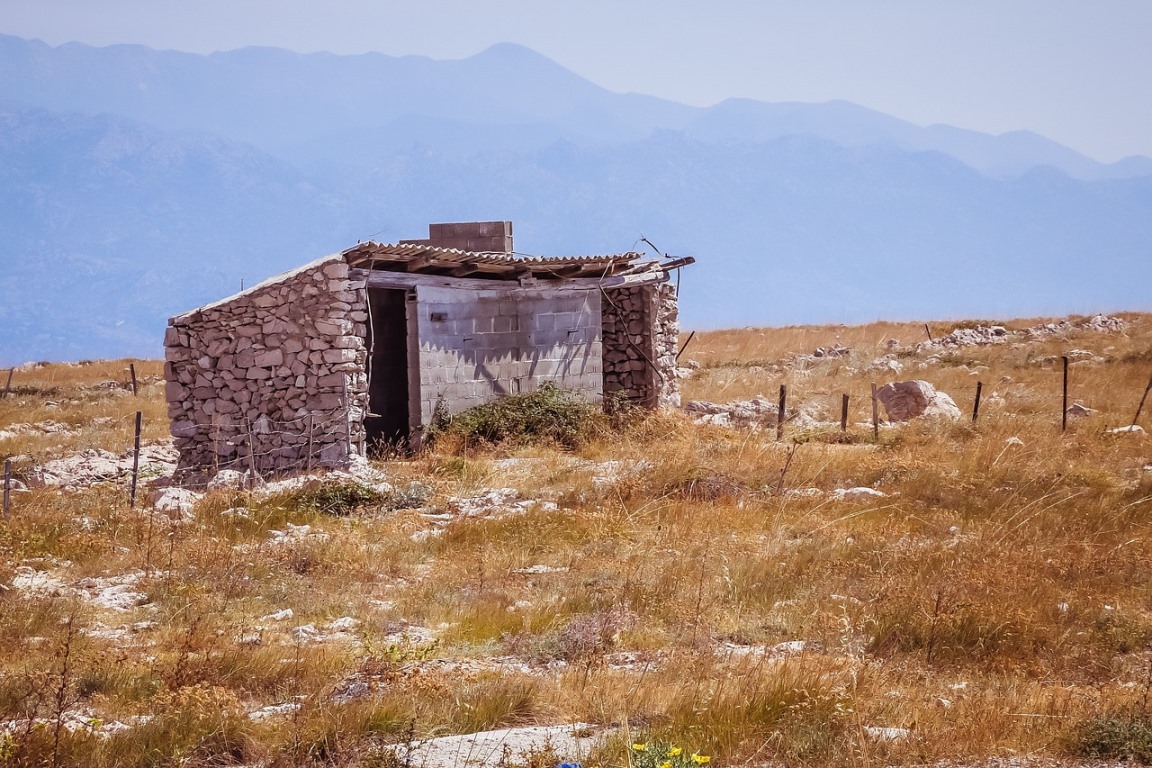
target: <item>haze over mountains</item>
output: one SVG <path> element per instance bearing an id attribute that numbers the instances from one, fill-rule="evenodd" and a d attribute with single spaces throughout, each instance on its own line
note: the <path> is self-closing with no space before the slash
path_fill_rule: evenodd
<path id="1" fill-rule="evenodd" d="M 700 109 L 641 95 L 610 93 L 525 48 L 502 44 L 461 62 L 416 57 L 307 55 L 256 47 L 206 56 L 132 47 L 59 46 L 0 35 L 0 325 L 0 365 L 31 359 L 158 355 L 166 316 L 221 297 L 272 274 L 369 238 L 385 241 L 422 236 L 431 220 L 512 219 L 518 250 L 546 256 L 633 250 L 642 234 L 673 255 L 693 254 L 699 261 L 682 276 L 683 325 L 691 328 L 918 317 L 985 317 L 1148 308 L 1152 266 L 1152 160 L 1136 157 L 1106 166 L 1030 132 L 991 136 L 947 126 L 919 127 L 846 102 L 770 104 L 739 99 Z"/>

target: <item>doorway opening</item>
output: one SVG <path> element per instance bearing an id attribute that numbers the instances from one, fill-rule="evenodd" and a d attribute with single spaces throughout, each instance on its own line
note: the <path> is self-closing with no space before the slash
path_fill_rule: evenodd
<path id="1" fill-rule="evenodd" d="M 375 456 L 408 449 L 410 435 L 407 292 L 401 289 L 368 288 L 368 297 L 371 321 L 368 330 L 368 347 L 371 351 L 369 365 L 369 411 L 364 421 L 368 455 Z"/>

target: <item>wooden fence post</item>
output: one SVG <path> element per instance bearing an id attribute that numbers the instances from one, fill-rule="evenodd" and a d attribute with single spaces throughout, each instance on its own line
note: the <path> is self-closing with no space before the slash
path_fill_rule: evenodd
<path id="1" fill-rule="evenodd" d="M 933 339 L 928 323 L 925 323 L 924 326 L 927 336 L 929 343 L 933 343 Z"/>
<path id="2" fill-rule="evenodd" d="M 314 433 L 314 414 L 309 414 L 308 425 L 308 435 L 306 461 L 306 471 L 311 473 L 312 467 L 312 461 Z"/>
<path id="3" fill-rule="evenodd" d="M 874 439 L 878 441 L 879 433 L 879 424 L 878 407 L 877 388 L 876 384 L 872 381 L 871 387 L 872 422 L 873 424 Z"/>
<path id="4" fill-rule="evenodd" d="M 978 418 L 981 399 L 982 387 L 982 382 L 978 381 L 977 383 L 972 418 L 973 423 L 976 423 Z"/>
<path id="5" fill-rule="evenodd" d="M 1134 427 L 1138 421 L 1149 393 L 1152 389 L 1152 377 L 1150 377 L 1149 381 L 1144 391 L 1135 414 L 1132 424 Z"/>
<path id="6" fill-rule="evenodd" d="M 133 460 L 130 490 L 130 508 L 134 508 L 136 503 L 139 465 L 140 446 L 142 422 L 142 411 L 137 411 L 135 417 Z"/>
<path id="7" fill-rule="evenodd" d="M 3 394 L 3 398 L 7 398 L 10 393 L 12 380 L 14 372 L 14 368 L 10 368 L 8 372 L 7 380 Z"/>
<path id="8" fill-rule="evenodd" d="M 842 396 L 841 421 L 841 431 L 846 432 L 849 408 L 849 395 L 845 392 Z"/>
<path id="9" fill-rule="evenodd" d="M 6 459 L 4 467 L 3 509 L 3 516 L 5 520 L 9 519 L 10 511 L 10 498 L 11 476 L 11 459 Z"/>
<path id="10" fill-rule="evenodd" d="M 138 396 L 138 388 L 136 372 L 134 363 L 130 363 L 129 367 L 131 388 L 133 396 Z"/>
<path id="11" fill-rule="evenodd" d="M 678 361 L 680 357 L 687 348 L 692 341 L 697 331 L 692 331 L 683 345 L 679 350 L 676 355 L 675 360 Z"/>
<path id="12" fill-rule="evenodd" d="M 784 423 L 786 416 L 787 392 L 787 385 L 783 384 L 780 387 L 777 424 L 777 441 L 781 440 L 783 437 Z"/>
<path id="13" fill-rule="evenodd" d="M 245 424 L 247 436 L 248 450 L 248 468 L 249 472 L 248 485 L 249 488 L 255 487 L 257 474 L 256 470 L 254 437 L 251 422 L 245 417 Z"/>
<path id="14" fill-rule="evenodd" d="M 1063 378 L 1062 393 L 1062 432 L 1066 432 L 1068 415 L 1068 381 L 1069 359 L 1066 355 L 1062 357 Z"/>

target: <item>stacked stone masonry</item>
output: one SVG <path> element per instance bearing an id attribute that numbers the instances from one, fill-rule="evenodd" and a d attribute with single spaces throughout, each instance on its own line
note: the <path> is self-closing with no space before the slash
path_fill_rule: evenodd
<path id="1" fill-rule="evenodd" d="M 676 288 L 666 283 L 625 286 L 605 291 L 602 306 L 602 342 L 604 353 L 603 393 L 605 397 L 622 397 L 633 403 L 649 407 L 678 407 L 680 402 L 678 381 L 676 377 L 676 358 L 679 333 Z"/>
<path id="2" fill-rule="evenodd" d="M 324 466 L 338 468 L 365 451 L 369 377 L 366 363 L 369 314 L 367 291 L 369 271 L 351 270 L 339 254 L 301 267 L 229 298 L 171 319 L 165 336 L 167 396 L 171 426 L 183 470 L 196 472 L 230 468 L 273 474 Z M 407 296 L 408 417 L 414 446 L 441 406 L 453 414 L 504 395 L 530 391 L 546 380 L 595 402 L 615 395 L 647 407 L 679 407 L 676 367 L 678 332 L 676 290 L 666 281 L 602 288 L 596 281 L 542 281 L 532 284 L 471 280 L 445 283 L 441 277 L 377 274 L 379 284 L 403 289 Z"/>
<path id="3" fill-rule="evenodd" d="M 347 264 L 338 255 L 306 266 L 227 299 L 171 319 L 165 336 L 167 395 L 172 430 L 184 469 L 251 468 L 263 473 L 318 466 L 344 466 L 352 453 L 362 450 L 364 412 L 367 404 L 364 341 L 367 317 L 363 289 L 349 280 Z"/>

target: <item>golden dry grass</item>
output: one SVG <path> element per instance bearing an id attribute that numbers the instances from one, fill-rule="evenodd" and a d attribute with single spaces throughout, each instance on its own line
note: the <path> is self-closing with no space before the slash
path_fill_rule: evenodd
<path id="1" fill-rule="evenodd" d="M 457 518 L 435 537 L 421 511 L 369 507 L 339 518 L 302 507 L 291 493 L 262 500 L 225 490 L 204 497 L 187 523 L 127 507 L 121 483 L 65 494 L 42 488 L 16 497 L 12 519 L 0 524 L 0 585 L 35 568 L 74 588 L 83 579 L 136 573 L 142 604 L 123 613 L 101 608 L 70 588 L 57 595 L 0 589 L 0 722 L 15 722 L 0 751 L 13 764 L 138 765 L 253 763 L 355 765 L 387 760 L 376 747 L 417 735 L 460 733 L 503 725 L 584 721 L 628 727 L 593 756 L 602 765 L 625 766 L 630 739 L 665 739 L 714 755 L 715 764 L 880 766 L 1025 754 L 1070 756 L 1083 726 L 1103 714 L 1145 715 L 1152 661 L 1152 443 L 1146 435 L 1112 435 L 1105 429 L 1129 423 L 1152 369 L 1152 316 L 1128 314 L 1125 334 L 1082 333 L 1024 343 L 916 353 L 922 323 L 699 333 L 685 354 L 702 365 L 683 385 L 686 399 L 728 400 L 775 393 L 786 382 L 791 405 L 834 421 L 842 392 L 852 395 L 854 423 L 844 439 L 835 425 L 752 432 L 696 425 L 681 413 L 656 414 L 568 454 L 549 448 L 432 453 L 382 466 L 398 488 L 415 481 L 432 485 L 431 512 L 448 510 L 448 499 L 503 487 L 558 504 L 504 517 Z M 164 433 L 163 387 L 151 379 L 136 399 L 99 383 L 124 379 L 123 361 L 17 372 L 18 393 L 0 404 L 0 426 L 52 419 L 74 427 L 75 436 L 24 435 L 0 443 L 0 453 L 28 455 L 19 467 L 91 446 L 121 452 L 131 446 L 131 414 L 142 409 L 149 438 Z M 927 378 L 969 412 L 976 381 L 983 381 L 986 403 L 978 424 L 915 422 L 870 435 L 869 383 Z M 1087 349 L 1094 362 L 1071 367 L 1072 398 L 1098 411 L 1060 431 L 1060 354 Z M 62 711 L 131 727 L 104 737 L 55 728 Z M 312 643 L 290 632 L 299 625 L 322 628 L 343 616 L 361 622 L 346 638 Z M 899 340 L 900 375 L 869 370 L 890 337 Z M 796 356 L 840 343 L 849 355 L 795 366 Z M 835 500 L 829 492 L 861 485 L 887 494 L 863 501 Z M 435 644 L 395 640 L 410 625 L 434 631 Z M 253 721 L 248 714 L 277 703 L 299 705 L 295 712 Z M 309 534 L 278 542 L 269 533 L 309 524 Z M 158 363 L 141 363 L 142 376 L 157 376 Z M 616 478 L 594 482 L 614 460 Z M 906 729 L 890 741 L 877 728 Z M 248 517 L 221 514 L 243 504 Z M 290 621 L 266 618 L 290 607 Z M 937 338 L 954 326 L 932 323 Z"/>

